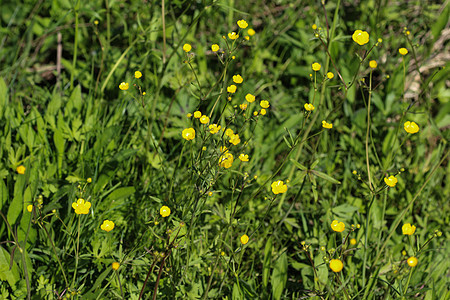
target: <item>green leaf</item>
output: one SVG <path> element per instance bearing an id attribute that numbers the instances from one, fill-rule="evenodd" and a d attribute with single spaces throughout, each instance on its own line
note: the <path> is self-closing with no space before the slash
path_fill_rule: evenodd
<path id="1" fill-rule="evenodd" d="M 264 287 L 267 287 L 269 276 L 270 271 L 271 267 L 272 251 L 272 245 L 273 241 L 271 236 L 266 242 L 265 248 L 264 251 L 263 272 L 263 283 Z"/>
<path id="2" fill-rule="evenodd" d="M 0 180 L 0 209 L 1 211 L 3 206 L 8 200 L 8 193 L 7 188 L 3 180 Z"/>
<path id="3" fill-rule="evenodd" d="M 14 288 L 16 282 L 20 279 L 20 275 L 17 264 L 16 264 L 14 260 L 12 260 L 12 266 L 10 270 L 10 255 L 7 250 L 6 250 L 1 247 L 0 248 L 0 280 L 4 281 L 8 281 L 9 285 Z"/>
<path id="4" fill-rule="evenodd" d="M 303 171 L 307 171 L 309 169 L 307 168 L 293 159 L 290 159 L 290 160 L 295 166 Z"/>
<path id="5" fill-rule="evenodd" d="M 110 194 L 108 196 L 106 199 L 106 201 L 117 200 L 121 198 L 125 198 L 135 193 L 135 188 L 131 186 L 129 187 L 122 187 L 115 190 Z"/>
<path id="6" fill-rule="evenodd" d="M 7 87 L 2 77 L 0 75 L 0 118 L 3 118 L 3 114 L 6 109 L 8 102 Z"/>
<path id="7" fill-rule="evenodd" d="M 279 300 L 280 299 L 287 282 L 287 271 L 288 267 L 287 256 L 286 252 L 282 252 L 284 253 L 278 258 L 273 271 L 272 274 L 271 280 L 272 288 L 272 295 L 275 300 Z"/>
<path id="8" fill-rule="evenodd" d="M 311 170 L 311 174 L 312 173 L 317 176 L 330 182 L 336 184 L 341 184 L 341 182 L 322 172 L 314 170 Z"/>

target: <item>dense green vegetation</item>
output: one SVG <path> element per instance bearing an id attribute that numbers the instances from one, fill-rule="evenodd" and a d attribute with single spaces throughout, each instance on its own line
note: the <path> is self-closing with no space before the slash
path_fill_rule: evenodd
<path id="1" fill-rule="evenodd" d="M 449 5 L 438 1 L 264 1 L 260 0 L 136 1 L 25 0 L 19 3 L 1 2 L 0 21 L 0 299 L 450 299 L 449 282 L 450 165 L 449 160 L 450 98 L 449 86 Z"/>

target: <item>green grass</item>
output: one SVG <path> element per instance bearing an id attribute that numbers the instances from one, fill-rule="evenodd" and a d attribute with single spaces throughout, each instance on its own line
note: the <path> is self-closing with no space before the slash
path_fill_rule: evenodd
<path id="1" fill-rule="evenodd" d="M 0 12 L 0 289 L 1 299 L 414 299 L 449 299 L 449 278 L 450 169 L 449 160 L 450 96 L 448 86 L 449 69 L 447 40 L 449 6 L 438 1 L 329 1 L 323 6 L 320 1 L 162 1 L 145 1 L 117 2 L 107 1 L 26 1 L 20 4 L 4 3 Z M 223 128 L 215 134 L 189 114 L 198 111 Z M 88 214 L 77 215 L 71 205 L 80 198 L 91 203 Z M 356 29 L 369 32 L 369 42 L 361 47 L 351 39 Z M 257 33 L 246 40 L 247 29 L 239 29 L 235 22 L 244 18 Z M 219 166 L 225 156 L 223 145 L 235 156 L 231 168 Z M 287 193 L 273 194 L 271 183 L 280 180 L 287 184 Z M 421 130 L 412 135 L 404 130 L 405 121 L 415 121 Z M 329 268 L 330 259 L 340 259 L 345 267 L 336 274 Z M 418 227 L 412 236 L 403 235 L 401 227 L 408 222 Z M 240 143 L 232 145 L 224 130 L 229 128 L 239 135 Z M 183 129 L 195 128 L 196 138 L 190 141 L 181 138 Z M 330 226 L 334 219 L 346 224 L 343 233 L 334 232 Z M 108 233 L 100 228 L 104 220 L 114 221 L 115 228 Z M 388 187 L 383 180 L 393 174 L 399 180 L 395 187 Z M 260 100 L 269 100 L 266 116 L 261 114 Z M 413 269 L 406 262 L 413 255 L 419 262 Z M 233 83 L 232 75 L 242 74 L 243 84 Z M 171 215 L 163 218 L 160 207 L 169 206 Z M 241 35 L 235 42 L 227 37 L 232 30 Z M 240 162 L 240 153 L 249 154 L 249 162 Z M 311 102 L 316 109 L 308 113 L 303 106 Z M 250 241 L 243 246 L 239 238 L 246 233 Z M 256 102 L 246 102 L 246 94 L 256 95 Z M 322 119 L 334 125 L 331 129 L 322 128 Z M 310 66 L 317 61 L 322 67 L 315 73 Z M 236 93 L 227 93 L 228 85 L 236 84 Z M 213 53 L 211 44 L 220 44 L 220 52 Z M 129 90 L 118 89 L 121 82 L 129 83 Z M 182 48 L 186 42 L 193 46 L 187 54 Z M 399 55 L 398 48 L 408 48 L 408 55 Z M 377 60 L 377 68 L 369 68 L 370 60 Z M 137 80 L 133 75 L 136 70 L 144 75 Z M 249 104 L 245 112 L 239 107 L 243 102 Z M 334 78 L 325 80 L 327 72 L 333 72 Z M 24 174 L 18 173 L 18 166 L 25 166 Z M 113 271 L 113 261 L 121 265 Z"/>

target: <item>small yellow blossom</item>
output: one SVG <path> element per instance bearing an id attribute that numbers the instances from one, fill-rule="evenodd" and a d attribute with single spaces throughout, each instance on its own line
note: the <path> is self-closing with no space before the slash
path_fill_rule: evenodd
<path id="1" fill-rule="evenodd" d="M 221 128 L 221 126 L 216 124 L 211 124 L 210 126 L 209 124 L 210 133 L 213 134 L 218 133 Z"/>
<path id="2" fill-rule="evenodd" d="M 206 145 L 205 147 L 204 145 L 202 148 L 202 151 L 206 151 L 207 149 Z"/>
<path id="3" fill-rule="evenodd" d="M 336 220 L 335 220 L 331 223 L 331 227 L 333 231 L 338 232 L 343 232 L 345 228 L 345 224 L 342 222 L 340 222 Z"/>
<path id="4" fill-rule="evenodd" d="M 211 47 L 211 49 L 213 52 L 217 52 L 220 48 L 218 44 L 213 44 Z"/>
<path id="5" fill-rule="evenodd" d="M 240 28 L 244 29 L 248 27 L 248 23 L 244 20 L 239 20 L 238 19 L 237 24 Z"/>
<path id="6" fill-rule="evenodd" d="M 248 103 L 243 103 L 239 105 L 239 106 L 241 110 L 246 110 L 248 105 L 246 104 Z"/>
<path id="7" fill-rule="evenodd" d="M 118 269 L 120 266 L 121 265 L 117 262 L 113 262 L 112 264 L 112 268 L 114 271 L 118 270 Z"/>
<path id="8" fill-rule="evenodd" d="M 232 78 L 234 83 L 235 83 L 239 84 L 243 82 L 243 77 L 242 79 L 241 75 L 237 74 L 238 75 L 234 75 Z"/>
<path id="9" fill-rule="evenodd" d="M 230 40 L 234 40 L 240 37 L 239 36 L 236 32 L 230 32 L 232 33 L 228 33 L 228 38 L 232 39 Z"/>
<path id="10" fill-rule="evenodd" d="M 104 220 L 100 227 L 101 227 L 102 230 L 109 232 L 114 229 L 115 225 L 113 221 L 108 220 Z"/>
<path id="11" fill-rule="evenodd" d="M 119 88 L 122 90 L 128 90 L 129 88 L 129 84 L 125 82 L 121 82 L 123 83 L 120 83 Z"/>
<path id="12" fill-rule="evenodd" d="M 234 156 L 229 152 L 227 151 L 223 153 L 224 154 L 220 156 L 219 161 L 219 165 L 222 167 L 226 168 L 230 168 L 231 167 L 234 160 Z"/>
<path id="13" fill-rule="evenodd" d="M 418 259 L 416 257 L 412 256 L 413 257 L 409 257 L 407 261 L 407 264 L 411 267 L 415 267 L 418 263 Z"/>
<path id="14" fill-rule="evenodd" d="M 255 96 L 249 93 L 249 94 L 246 95 L 245 98 L 249 103 L 251 103 L 255 101 Z"/>
<path id="15" fill-rule="evenodd" d="M 187 118 L 191 118 L 192 117 L 192 113 L 188 113 L 186 116 Z"/>
<path id="16" fill-rule="evenodd" d="M 140 71 L 136 71 L 135 74 L 135 78 L 138 79 L 142 77 L 142 73 Z"/>
<path id="17" fill-rule="evenodd" d="M 247 41 L 251 38 L 249 36 L 244 36 L 244 37 Z"/>
<path id="18" fill-rule="evenodd" d="M 283 181 L 279 180 L 274 182 L 271 184 L 272 191 L 275 195 L 277 194 L 281 194 L 286 192 L 287 190 L 287 186 Z"/>
<path id="19" fill-rule="evenodd" d="M 382 43 L 383 40 L 380 38 L 378 38 L 377 42 L 380 43 Z"/>
<path id="20" fill-rule="evenodd" d="M 31 213 L 33 209 L 33 205 L 29 204 L 31 205 L 28 205 L 26 209 L 27 209 L 27 211 Z"/>
<path id="21" fill-rule="evenodd" d="M 410 31 L 406 31 L 405 35 L 406 33 L 406 35 L 410 35 Z"/>
<path id="22" fill-rule="evenodd" d="M 377 62 L 375 60 L 371 60 L 369 63 L 370 68 L 375 69 L 377 66 Z"/>
<path id="23" fill-rule="evenodd" d="M 142 95 L 145 96 L 146 94 L 146 92 L 143 92 Z"/>
<path id="24" fill-rule="evenodd" d="M 321 65 L 318 63 L 316 62 L 312 64 L 312 69 L 315 71 L 319 71 L 321 69 Z"/>
<path id="25" fill-rule="evenodd" d="M 334 74 L 331 72 L 329 72 L 326 74 L 328 79 L 333 79 L 334 78 Z"/>
<path id="26" fill-rule="evenodd" d="M 265 100 L 261 100 L 263 101 L 260 101 L 260 106 L 263 108 L 269 108 L 270 104 L 269 105 L 269 101 Z"/>
<path id="27" fill-rule="evenodd" d="M 401 55 L 403 56 L 407 54 L 408 54 L 408 50 L 405 48 L 401 48 L 398 50 Z"/>
<path id="28" fill-rule="evenodd" d="M 333 127 L 332 123 L 327 123 L 324 119 L 322 122 L 322 127 L 327 129 L 331 129 Z"/>
<path id="29" fill-rule="evenodd" d="M 202 114 L 200 111 L 195 111 L 194 114 L 194 118 L 198 118 L 197 119 L 201 118 Z"/>
<path id="30" fill-rule="evenodd" d="M 182 137 L 187 140 L 190 141 L 188 140 L 193 140 L 195 137 L 195 130 L 192 128 L 187 128 L 182 131 Z"/>
<path id="31" fill-rule="evenodd" d="M 76 214 L 88 214 L 91 206 L 91 203 L 89 202 L 85 202 L 85 200 L 81 198 L 80 197 L 77 201 L 72 203 L 72 207 L 75 211 Z"/>
<path id="32" fill-rule="evenodd" d="M 171 211 L 169 207 L 167 206 L 162 206 L 160 209 L 160 213 L 162 217 L 168 217 L 170 215 Z"/>
<path id="33" fill-rule="evenodd" d="M 233 54 L 232 59 L 234 60 L 236 58 Z"/>
<path id="34" fill-rule="evenodd" d="M 90 178 L 87 178 L 87 183 L 92 183 L 92 178 L 88 177 Z"/>
<path id="35" fill-rule="evenodd" d="M 250 28 L 247 30 L 247 34 L 250 36 L 256 35 L 254 34 L 256 33 L 254 29 Z"/>
<path id="36" fill-rule="evenodd" d="M 227 128 L 229 129 L 226 129 L 225 134 L 226 136 L 230 137 L 235 134 L 234 133 L 234 132 L 231 128 Z"/>
<path id="37" fill-rule="evenodd" d="M 21 165 L 16 168 L 17 173 L 22 175 L 25 174 L 26 169 L 25 166 Z"/>
<path id="38" fill-rule="evenodd" d="M 403 235 L 410 235 L 414 234 L 414 233 L 416 229 L 416 227 L 415 226 L 410 224 L 411 223 L 405 223 L 402 227 L 402 231 Z"/>
<path id="39" fill-rule="evenodd" d="M 351 238 L 353 239 L 350 239 L 350 244 L 352 245 L 356 245 L 357 241 L 355 238 Z"/>
<path id="40" fill-rule="evenodd" d="M 243 153 L 239 155 L 239 159 L 243 162 L 248 162 L 249 160 L 249 158 L 247 154 L 243 154 Z"/>
<path id="41" fill-rule="evenodd" d="M 244 245 L 248 243 L 249 239 L 249 237 L 245 234 L 240 237 L 240 242 Z"/>
<path id="42" fill-rule="evenodd" d="M 208 191 L 208 196 L 211 196 L 209 197 L 213 196 L 213 192 L 211 190 L 209 193 Z"/>
<path id="43" fill-rule="evenodd" d="M 97 21 L 96 19 L 94 22 L 95 25 L 98 25 L 99 23 L 98 19 Z"/>
<path id="44" fill-rule="evenodd" d="M 353 33 L 352 38 L 357 44 L 358 44 L 362 46 L 363 45 L 367 44 L 369 41 L 369 35 L 366 31 L 358 30 L 357 30 Z"/>
<path id="45" fill-rule="evenodd" d="M 305 110 L 309 111 L 313 111 L 315 108 L 312 104 L 308 103 L 307 102 L 304 106 Z"/>
<path id="46" fill-rule="evenodd" d="M 384 180 L 385 182 L 388 186 L 393 187 L 397 184 L 398 181 L 396 177 L 392 175 L 388 177 L 385 177 Z"/>
<path id="47" fill-rule="evenodd" d="M 183 45 L 183 49 L 186 53 L 187 52 L 191 51 L 192 47 L 191 45 L 186 43 L 186 44 Z"/>
<path id="48" fill-rule="evenodd" d="M 233 144 L 234 145 L 235 145 L 239 144 L 241 140 L 240 139 L 238 134 L 235 134 L 231 136 L 229 142 Z"/>
<path id="49" fill-rule="evenodd" d="M 404 128 L 407 133 L 409 133 L 413 134 L 418 132 L 419 131 L 419 127 L 416 123 L 411 121 L 408 121 L 404 123 Z"/>
<path id="50" fill-rule="evenodd" d="M 255 116 L 257 116 L 258 115 L 258 111 L 254 111 L 253 114 Z"/>
<path id="51" fill-rule="evenodd" d="M 261 109 L 260 112 L 261 115 L 266 115 L 267 112 L 266 109 Z"/>
<path id="52" fill-rule="evenodd" d="M 236 85 L 231 85 L 227 87 L 227 92 L 231 93 L 235 93 L 237 88 Z"/>
<path id="53" fill-rule="evenodd" d="M 311 26 L 313 30 L 316 30 L 317 29 L 317 25 L 315 24 L 314 24 Z"/>
<path id="54" fill-rule="evenodd" d="M 332 259 L 329 264 L 330 269 L 334 272 L 340 272 L 343 268 L 343 264 L 341 260 L 337 259 Z"/>
<path id="55" fill-rule="evenodd" d="M 209 123 L 209 119 L 210 120 L 208 116 L 204 115 L 202 117 L 201 115 L 200 121 L 202 124 L 206 124 Z"/>

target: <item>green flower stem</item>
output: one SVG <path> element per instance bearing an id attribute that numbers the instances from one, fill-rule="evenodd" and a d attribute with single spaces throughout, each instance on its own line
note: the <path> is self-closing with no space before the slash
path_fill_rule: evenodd
<path id="1" fill-rule="evenodd" d="M 369 90 L 369 94 L 367 108 L 367 127 L 365 145 L 366 158 L 366 162 L 368 178 L 368 185 L 371 192 L 375 191 L 373 185 L 372 187 L 372 182 L 370 169 L 369 154 L 369 136 L 371 124 L 370 111 L 371 105 L 372 85 L 372 70 L 370 71 Z"/>
<path id="2" fill-rule="evenodd" d="M 76 278 L 78 265 L 79 259 L 79 248 L 80 234 L 81 222 L 81 218 L 82 217 L 78 216 L 78 220 L 77 239 L 76 249 L 75 258 L 75 268 L 72 283 L 72 287 L 74 287 Z"/>
<path id="3" fill-rule="evenodd" d="M 410 270 L 408 278 L 403 294 L 406 294 L 409 284 L 410 280 L 411 279 L 414 268 L 415 267 L 410 267 Z"/>
<path id="4" fill-rule="evenodd" d="M 72 67 L 70 79 L 70 87 L 72 91 L 74 87 L 73 84 L 74 78 L 74 74 L 76 67 L 77 55 L 78 37 L 79 17 L 80 0 L 78 0 L 76 6 L 74 7 L 75 19 L 75 27 L 74 46 L 74 51 L 72 63 Z"/>
<path id="5" fill-rule="evenodd" d="M 366 270 L 368 255 L 368 245 L 369 225 L 370 213 L 371 207 L 375 199 L 375 194 L 372 193 L 372 197 L 369 204 L 366 216 L 365 228 L 364 233 L 365 234 L 364 239 L 364 260 L 362 269 L 362 284 L 363 284 L 362 288 L 364 289 L 366 284 L 366 279 L 365 281 L 366 275 Z"/>

